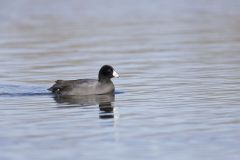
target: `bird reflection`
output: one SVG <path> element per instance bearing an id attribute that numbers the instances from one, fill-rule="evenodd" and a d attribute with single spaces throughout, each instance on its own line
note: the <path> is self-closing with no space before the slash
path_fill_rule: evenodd
<path id="1" fill-rule="evenodd" d="M 86 106 L 99 105 L 99 111 L 100 109 L 99 118 L 102 119 L 114 118 L 114 107 L 112 103 L 113 102 L 115 101 L 115 94 L 113 93 L 109 93 L 111 94 L 96 95 L 78 96 L 55 96 L 54 99 L 57 103 L 62 104 L 68 104 L 61 107 L 67 108 L 72 107 L 82 107 Z"/>

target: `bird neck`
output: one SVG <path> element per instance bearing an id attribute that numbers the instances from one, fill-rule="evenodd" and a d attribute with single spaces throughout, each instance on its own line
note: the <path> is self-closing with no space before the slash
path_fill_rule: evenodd
<path id="1" fill-rule="evenodd" d="M 99 74 L 98 79 L 99 82 L 103 82 L 108 83 L 106 82 L 111 82 L 110 78 L 104 76 L 100 76 Z"/>

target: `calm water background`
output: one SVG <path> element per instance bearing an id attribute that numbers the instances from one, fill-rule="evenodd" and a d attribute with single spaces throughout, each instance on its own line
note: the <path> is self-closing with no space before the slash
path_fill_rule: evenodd
<path id="1" fill-rule="evenodd" d="M 112 0 L 94 1 L 90 0 L 50 1 L 44 0 L 40 1 L 26 0 L 7 1 L 3 0 L 0 4 L 0 141 L 0 160 L 53 159 L 151 159 L 184 160 L 240 160 L 240 15 L 240 1 L 230 0 L 172 0 L 168 1 L 140 0 Z M 59 102 L 45 90 L 57 79 L 95 78 L 102 64 L 112 64 L 122 77 L 114 80 L 117 92 L 114 98 L 110 98 L 108 105 L 113 108 L 113 112 L 101 111 L 101 98 L 91 97 Z"/>

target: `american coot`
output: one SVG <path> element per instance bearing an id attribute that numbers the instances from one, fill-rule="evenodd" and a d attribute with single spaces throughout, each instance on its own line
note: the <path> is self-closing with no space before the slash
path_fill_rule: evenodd
<path id="1" fill-rule="evenodd" d="M 53 86 L 48 89 L 49 90 L 53 93 L 57 95 L 65 96 L 78 95 L 85 95 L 102 94 L 114 92 L 115 87 L 114 86 L 113 81 L 112 83 L 111 78 L 115 77 L 119 77 L 119 75 L 114 70 L 112 66 L 108 65 L 105 65 L 101 67 L 101 68 L 98 75 L 98 80 L 94 79 L 88 79 L 68 80 L 57 80 Z"/>

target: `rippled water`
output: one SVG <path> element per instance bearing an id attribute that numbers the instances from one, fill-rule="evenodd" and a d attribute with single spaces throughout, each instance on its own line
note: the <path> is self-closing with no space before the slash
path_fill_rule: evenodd
<path id="1" fill-rule="evenodd" d="M 141 159 L 198 160 L 202 159 L 217 160 L 239 160 L 240 154 L 240 38 L 239 30 L 240 24 L 240 1 L 228 0 L 197 1 L 185 0 L 157 1 L 107 1 L 42 1 L 18 0 L 13 2 L 7 1 L 1 1 L 0 10 L 0 102 L 0 160 L 52 159 Z M 104 64 L 112 64 L 121 77 L 113 80 L 116 87 L 116 95 L 75 97 L 64 99 L 55 98 L 45 89 L 53 84 L 55 79 L 96 78 L 99 68 Z"/>

